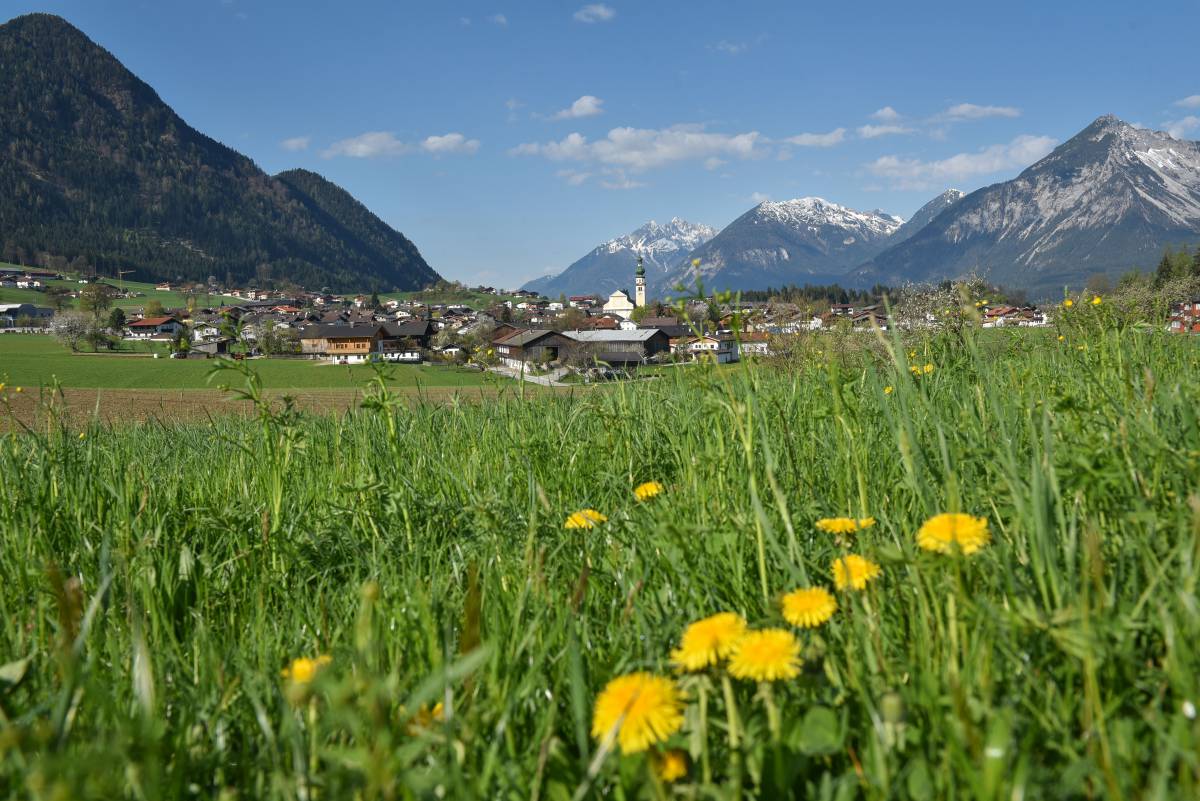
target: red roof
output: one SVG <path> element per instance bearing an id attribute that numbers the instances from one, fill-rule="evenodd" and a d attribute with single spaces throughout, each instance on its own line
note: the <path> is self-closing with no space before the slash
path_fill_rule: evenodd
<path id="1" fill-rule="evenodd" d="M 168 322 L 180 322 L 172 316 L 157 316 L 159 317 L 143 318 L 143 319 L 129 324 L 129 327 L 156 327 L 164 324 Z"/>

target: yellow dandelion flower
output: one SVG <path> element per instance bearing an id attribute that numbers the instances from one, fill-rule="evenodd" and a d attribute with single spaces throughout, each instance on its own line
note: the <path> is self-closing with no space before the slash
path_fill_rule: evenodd
<path id="1" fill-rule="evenodd" d="M 1070 308 L 1073 307 L 1074 303 L 1072 299 L 1068 298 L 1064 300 L 1062 305 L 1066 308 Z"/>
<path id="2" fill-rule="evenodd" d="M 293 660 L 288 666 L 281 670 L 281 677 L 295 685 L 305 685 L 311 682 L 322 669 L 331 662 L 331 657 L 327 655 L 321 655 L 314 658 L 306 657 L 300 657 Z"/>
<path id="3" fill-rule="evenodd" d="M 892 394 L 894 390 L 893 386 L 889 385 L 884 387 L 884 395 L 888 395 Z"/>
<path id="4" fill-rule="evenodd" d="M 694 622 L 685 629 L 679 647 L 672 651 L 671 658 L 676 667 L 685 671 L 700 671 L 728 657 L 737 641 L 746 632 L 746 623 L 740 615 L 730 612 L 722 612 Z"/>
<path id="5" fill-rule="evenodd" d="M 930 374 L 935 370 L 934 365 L 928 363 L 924 365 L 923 370 L 924 374 Z"/>
<path id="6" fill-rule="evenodd" d="M 833 564 L 833 576 L 837 589 L 842 590 L 849 588 L 860 590 L 866 589 L 867 583 L 881 576 L 881 569 L 879 565 L 854 553 L 836 560 Z"/>
<path id="7" fill-rule="evenodd" d="M 601 741 L 616 729 L 616 740 L 622 753 L 638 753 L 666 739 L 679 730 L 683 724 L 682 704 L 678 689 L 670 679 L 643 672 L 638 672 L 618 677 L 610 681 L 596 699 L 593 719 L 592 736 Z"/>
<path id="8" fill-rule="evenodd" d="M 800 672 L 800 643 L 791 632 L 783 629 L 765 629 L 748 633 L 739 640 L 730 658 L 728 669 L 731 676 L 740 679 L 758 681 L 775 681 L 795 678 Z"/>
<path id="9" fill-rule="evenodd" d="M 1061 342 L 1065 340 L 1065 336 L 1063 335 L 1059 335 L 1057 338 L 1059 342 Z"/>
<path id="10" fill-rule="evenodd" d="M 871 527 L 876 523 L 875 519 L 871 517 L 857 519 L 846 517 L 837 517 L 835 518 L 824 518 L 816 521 L 815 526 L 818 530 L 833 534 L 848 534 Z"/>
<path id="11" fill-rule="evenodd" d="M 660 482 L 654 481 L 649 481 L 639 485 L 633 489 L 635 497 L 638 501 L 645 501 L 655 497 L 663 492 L 664 488 Z"/>
<path id="12" fill-rule="evenodd" d="M 86 433 L 84 432 L 80 432 L 78 436 L 79 440 L 84 440 L 86 437 Z"/>
<path id="13" fill-rule="evenodd" d="M 14 392 L 15 390 L 15 393 L 19 394 L 23 393 L 23 388 L 20 386 L 16 386 Z"/>
<path id="14" fill-rule="evenodd" d="M 654 756 L 651 761 L 652 767 L 659 779 L 665 783 L 672 783 L 687 776 L 688 764 L 686 753 L 679 749 L 670 749 Z"/>
<path id="15" fill-rule="evenodd" d="M 421 728 L 430 728 L 436 722 L 441 723 L 444 719 L 444 703 L 439 701 L 431 709 L 426 705 L 422 705 L 418 710 L 412 721 L 413 726 Z"/>
<path id="16" fill-rule="evenodd" d="M 608 518 L 604 515 L 593 509 L 583 509 L 568 516 L 564 524 L 564 528 L 569 529 L 592 529 L 596 524 L 606 522 Z"/>
<path id="17" fill-rule="evenodd" d="M 1098 296 L 1094 296 L 1091 302 L 1093 306 L 1101 305 L 1102 301 L 1101 297 L 1097 295 Z"/>
<path id="18" fill-rule="evenodd" d="M 943 553 L 951 553 L 956 545 L 965 554 L 973 554 L 988 544 L 990 537 L 988 523 L 985 518 L 958 513 L 938 514 L 926 521 L 919 529 L 917 535 L 917 543 L 922 549 Z"/>
<path id="19" fill-rule="evenodd" d="M 815 587 L 798 589 L 784 595 L 781 600 L 782 613 L 785 619 L 793 625 L 803 628 L 816 628 L 829 620 L 837 609 L 837 603 L 833 595 L 824 588 Z"/>
<path id="20" fill-rule="evenodd" d="M 697 267 L 700 265 L 701 261 L 699 258 L 693 258 L 691 262 L 693 267 Z"/>

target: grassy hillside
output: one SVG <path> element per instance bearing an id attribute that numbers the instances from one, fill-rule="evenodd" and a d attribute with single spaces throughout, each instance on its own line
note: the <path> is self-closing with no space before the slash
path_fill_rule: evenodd
<path id="1" fill-rule="evenodd" d="M 187 298 L 183 293 L 155 289 L 156 284 L 115 279 L 101 276 L 98 280 L 117 287 L 141 293 L 142 297 L 114 299 L 113 305 L 123 308 L 141 308 L 151 300 L 157 300 L 166 308 L 182 308 L 186 306 Z M 12 288 L 0 288 L 0 303 L 31 303 L 38 306 L 50 306 L 49 299 L 44 291 Z M 197 303 L 202 306 L 213 306 L 239 303 L 240 299 L 228 296 L 214 294 L 197 296 Z M 47 282 L 48 287 L 59 286 L 78 291 L 83 286 L 75 280 L 52 281 Z M 77 307 L 78 299 L 70 300 L 71 307 Z M 0 262 L 0 267 L 20 267 Z"/>
<path id="2" fill-rule="evenodd" d="M 0 783 L 38 797 L 825 799 L 1195 798 L 1200 792 L 1200 618 L 1196 603 L 1200 573 L 1200 352 L 1194 339 L 1114 330 L 1101 307 L 1062 315 L 1061 336 L 928 337 L 873 350 L 825 348 L 810 361 L 718 372 L 700 368 L 578 397 L 408 406 L 383 395 L 350 418 L 264 416 L 199 424 L 50 430 L 0 439 L 0 648 L 11 662 L 0 670 L 3 717 Z M 671 657 L 689 623 L 726 611 L 769 633 L 720 645 L 708 667 L 681 674 Z M 948 511 L 973 516 L 970 552 L 926 550 L 952 529 L 922 525 Z M 835 562 L 854 554 L 880 571 L 860 589 L 837 587 Z M 803 587 L 830 593 L 805 620 L 782 613 L 781 596 Z M 817 526 L 833 516 L 875 522 L 839 535 Z M 607 516 L 590 529 L 564 526 L 584 508 Z M 635 486 L 661 481 L 661 494 L 637 501 Z M 694 640 L 678 658 L 708 655 Z"/>

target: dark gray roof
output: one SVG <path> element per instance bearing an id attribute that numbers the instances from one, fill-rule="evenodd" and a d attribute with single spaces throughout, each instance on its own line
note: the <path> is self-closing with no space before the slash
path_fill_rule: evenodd
<path id="1" fill-rule="evenodd" d="M 326 325 L 311 325 L 301 329 L 301 337 L 308 339 L 319 338 L 323 339 L 356 338 L 374 336 L 383 326 L 378 324 L 364 325 Z"/>

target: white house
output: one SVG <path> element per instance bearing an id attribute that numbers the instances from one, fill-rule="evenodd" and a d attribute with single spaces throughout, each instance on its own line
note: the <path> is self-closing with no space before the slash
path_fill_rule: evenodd
<path id="1" fill-rule="evenodd" d="M 603 307 L 604 312 L 616 314 L 624 318 L 629 318 L 635 307 L 634 303 L 629 297 L 627 293 L 622 290 L 615 290 L 609 297 Z"/>

